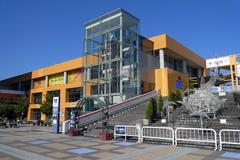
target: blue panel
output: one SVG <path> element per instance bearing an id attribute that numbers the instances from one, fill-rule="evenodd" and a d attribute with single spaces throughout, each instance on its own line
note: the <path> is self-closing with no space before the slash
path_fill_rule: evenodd
<path id="1" fill-rule="evenodd" d="M 226 152 L 221 156 L 227 158 L 231 158 L 240 159 L 240 153 L 234 152 Z"/>
<path id="2" fill-rule="evenodd" d="M 183 89 L 183 81 L 181 80 L 176 80 L 176 88 L 179 89 Z"/>
<path id="3" fill-rule="evenodd" d="M 125 141 L 116 143 L 115 144 L 123 146 L 129 146 L 136 145 L 136 143 L 126 142 Z"/>
<path id="4" fill-rule="evenodd" d="M 79 154 L 85 154 L 90 153 L 98 151 L 97 150 L 89 148 L 78 148 L 74 149 L 68 150 L 68 152 Z"/>
<path id="5" fill-rule="evenodd" d="M 41 140 L 37 140 L 35 141 L 31 141 L 27 143 L 34 144 L 48 144 L 50 142 L 42 140 Z"/>

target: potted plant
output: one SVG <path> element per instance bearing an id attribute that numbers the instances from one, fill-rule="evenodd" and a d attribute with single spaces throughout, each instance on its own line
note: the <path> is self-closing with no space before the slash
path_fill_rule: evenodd
<path id="1" fill-rule="evenodd" d="M 151 125 L 151 123 L 153 112 L 153 107 L 151 102 L 152 101 L 148 102 L 147 108 L 145 113 L 143 121 L 143 125 Z"/>

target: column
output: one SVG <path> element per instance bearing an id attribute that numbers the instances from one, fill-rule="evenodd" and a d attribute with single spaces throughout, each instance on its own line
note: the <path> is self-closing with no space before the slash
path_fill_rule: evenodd
<path id="1" fill-rule="evenodd" d="M 159 51 L 159 66 L 160 68 L 164 68 L 164 51 L 165 50 L 161 49 Z"/>
<path id="2" fill-rule="evenodd" d="M 18 84 L 18 90 L 21 90 L 21 81 L 19 81 Z"/>
<path id="3" fill-rule="evenodd" d="M 48 87 L 48 76 L 45 76 L 45 87 Z"/>
<path id="4" fill-rule="evenodd" d="M 183 67 L 183 73 L 187 75 L 188 74 L 187 71 L 187 64 L 185 60 L 181 61 L 184 63 L 182 63 Z"/>
<path id="5" fill-rule="evenodd" d="M 198 73 L 198 77 L 201 77 L 201 68 L 197 68 Z"/>
<path id="6" fill-rule="evenodd" d="M 34 82 L 32 78 L 31 80 L 31 89 L 35 88 L 34 87 Z"/>
<path id="7" fill-rule="evenodd" d="M 64 84 L 65 84 L 69 83 L 67 81 L 67 72 L 65 70 L 64 75 Z"/>

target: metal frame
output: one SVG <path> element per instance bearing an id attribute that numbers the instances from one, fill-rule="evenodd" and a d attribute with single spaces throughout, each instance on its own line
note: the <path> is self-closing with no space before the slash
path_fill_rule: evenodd
<path id="1" fill-rule="evenodd" d="M 127 139 L 127 137 L 135 137 L 139 138 L 139 131 L 137 126 L 129 125 L 116 125 L 114 128 L 114 139 L 116 139 L 118 137 L 125 137 L 125 142 Z M 124 132 L 121 134 L 116 133 L 117 129 L 118 128 L 124 128 Z"/>
<path id="2" fill-rule="evenodd" d="M 177 142 L 179 141 L 190 142 L 197 142 L 210 143 L 214 143 L 215 147 L 215 150 L 217 150 L 217 135 L 215 130 L 214 129 L 204 128 L 176 128 L 175 133 L 175 146 L 177 146 Z M 210 138 L 208 133 L 208 132 L 210 132 Z M 190 135 L 189 137 L 187 136 Z M 207 135 L 206 133 L 207 131 Z"/>
<path id="3" fill-rule="evenodd" d="M 154 127 L 144 126 L 142 129 L 142 139 L 144 142 L 144 138 L 155 139 L 164 140 L 168 140 L 172 141 L 172 145 L 174 145 L 174 132 L 173 128 L 169 127 Z"/>
<path id="4" fill-rule="evenodd" d="M 219 136 L 219 149 L 221 152 L 223 144 L 238 145 L 240 145 L 240 130 L 232 129 L 222 129 L 221 131 L 220 129 Z M 237 137 L 239 138 L 236 138 Z"/>

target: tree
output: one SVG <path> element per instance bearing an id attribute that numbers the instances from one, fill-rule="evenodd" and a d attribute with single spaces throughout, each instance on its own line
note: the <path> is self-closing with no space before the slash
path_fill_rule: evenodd
<path id="1" fill-rule="evenodd" d="M 5 118 L 7 118 L 9 120 L 14 120 L 16 119 L 16 115 L 15 108 L 14 106 L 10 104 L 5 102 L 1 102 L 0 107 L 0 117 Z"/>
<path id="2" fill-rule="evenodd" d="M 176 96 L 174 92 L 171 92 L 168 99 L 169 99 L 169 101 L 175 102 L 175 101 L 176 97 L 175 99 Z"/>
<path id="3" fill-rule="evenodd" d="M 155 98 L 151 98 L 150 102 L 151 102 L 153 110 L 152 116 L 152 120 L 158 118 L 157 109 L 158 105 L 157 107 L 157 102 Z"/>
<path id="4" fill-rule="evenodd" d="M 153 107 L 151 102 L 152 101 L 148 102 L 147 108 L 145 113 L 145 117 L 144 115 L 145 119 L 152 119 L 153 111 Z"/>
<path id="5" fill-rule="evenodd" d="M 159 116 L 161 114 L 162 110 L 164 104 L 162 96 L 160 94 L 158 101 L 158 110 Z"/>
<path id="6" fill-rule="evenodd" d="M 45 99 L 44 101 L 40 103 L 40 109 L 41 113 L 42 113 L 48 117 L 49 119 L 51 115 L 52 117 L 52 112 L 53 108 L 52 107 L 53 95 L 52 95 L 48 93 L 45 95 Z"/>
<path id="7" fill-rule="evenodd" d="M 29 104 L 29 100 L 28 97 L 24 96 L 22 96 L 18 98 L 17 101 L 16 107 L 15 110 L 17 115 L 19 119 L 23 119 L 27 114 Z"/>
<path id="8" fill-rule="evenodd" d="M 180 101 L 182 101 L 182 97 L 180 92 L 179 91 L 178 89 L 175 94 L 175 102 Z"/>

